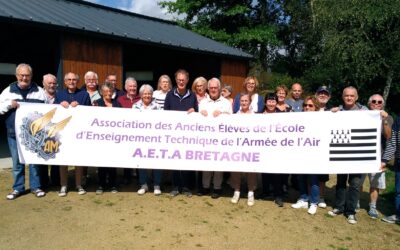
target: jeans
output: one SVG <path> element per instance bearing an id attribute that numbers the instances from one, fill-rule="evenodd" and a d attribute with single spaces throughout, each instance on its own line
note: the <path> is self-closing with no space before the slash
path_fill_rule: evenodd
<path id="1" fill-rule="evenodd" d="M 298 174 L 299 186 L 300 196 L 299 200 L 305 201 L 306 202 L 310 201 L 310 203 L 315 205 L 318 204 L 320 198 L 319 187 L 319 180 L 318 175 L 312 174 L 300 174 L 299 176 Z M 308 184 L 310 187 L 310 192 L 308 192 Z"/>
<path id="2" fill-rule="evenodd" d="M 335 208 L 341 211 L 343 211 L 346 216 L 350 215 L 354 215 L 358 200 L 359 200 L 361 179 L 361 174 L 338 174 L 337 176 L 336 195 Z M 349 185 L 349 189 L 346 196 L 346 191 L 347 181 Z"/>
<path id="3" fill-rule="evenodd" d="M 110 182 L 108 183 L 111 188 L 116 187 L 117 171 L 117 169 L 115 168 L 103 167 L 99 167 L 98 170 L 99 187 L 100 186 L 104 188 L 105 188 L 107 184 L 107 173 L 109 178 L 108 180 Z"/>
<path id="4" fill-rule="evenodd" d="M 397 218 L 400 218 L 400 159 L 396 159 L 395 162 L 395 169 L 394 167 L 395 175 L 395 206 Z"/>
<path id="5" fill-rule="evenodd" d="M 13 190 L 20 192 L 25 192 L 25 165 L 21 163 L 20 164 L 17 147 L 17 142 L 15 136 L 9 135 L 8 134 L 7 138 L 10 151 L 12 158 L 13 167 L 12 168 L 14 182 L 13 185 Z M 40 188 L 40 183 L 39 170 L 37 165 L 29 164 L 29 181 L 31 192 L 39 188 Z"/>
<path id="6" fill-rule="evenodd" d="M 174 187 L 174 189 L 178 189 L 179 190 L 183 188 L 187 188 L 189 189 L 191 185 L 190 184 L 190 180 L 192 176 L 192 171 L 177 170 L 173 170 L 172 173 L 172 183 Z"/>
<path id="7" fill-rule="evenodd" d="M 139 183 L 141 186 L 144 185 L 148 185 L 148 180 L 147 169 L 139 169 Z M 154 176 L 153 182 L 154 186 L 160 186 L 161 184 L 162 170 L 156 169 L 154 169 L 152 170 L 153 174 L 153 178 Z"/>
<path id="8" fill-rule="evenodd" d="M 308 202 L 309 199 L 308 194 L 307 179 L 308 175 L 304 174 L 300 174 L 298 175 L 297 176 L 298 180 L 298 184 L 300 195 L 299 201 L 300 200 L 307 202 Z"/>

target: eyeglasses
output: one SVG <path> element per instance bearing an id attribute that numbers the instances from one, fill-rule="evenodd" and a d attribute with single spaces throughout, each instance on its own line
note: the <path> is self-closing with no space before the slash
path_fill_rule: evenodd
<path id="1" fill-rule="evenodd" d="M 304 109 L 306 107 L 311 108 L 316 107 L 312 104 L 303 104 Z"/>
<path id="2" fill-rule="evenodd" d="M 27 77 L 27 78 L 32 76 L 29 74 L 18 74 L 19 77 L 24 78 L 22 77 Z"/>
<path id="3" fill-rule="evenodd" d="M 381 104 L 384 102 L 381 100 L 372 100 L 371 103 L 376 104 Z"/>

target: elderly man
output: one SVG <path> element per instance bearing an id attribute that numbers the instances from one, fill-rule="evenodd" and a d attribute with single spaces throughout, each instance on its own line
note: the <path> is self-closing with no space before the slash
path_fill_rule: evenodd
<path id="1" fill-rule="evenodd" d="M 85 73 L 84 78 L 86 90 L 88 93 L 90 97 L 91 104 L 96 106 L 97 105 L 96 102 L 101 98 L 100 94 L 98 90 L 98 74 L 92 71 L 89 71 Z"/>
<path id="2" fill-rule="evenodd" d="M 64 79 L 64 83 L 66 88 L 60 91 L 56 94 L 55 104 L 59 104 L 65 108 L 74 107 L 81 105 L 90 106 L 91 102 L 89 94 L 85 91 L 77 88 L 77 84 L 79 80 L 79 76 L 74 73 L 70 72 L 65 75 Z M 60 176 L 61 188 L 58 195 L 61 197 L 67 196 L 68 172 L 68 166 L 60 166 Z M 86 192 L 82 185 L 83 167 L 75 167 L 75 182 L 77 191 L 79 195 L 84 195 Z"/>
<path id="3" fill-rule="evenodd" d="M 337 174 L 336 197 L 335 205 L 334 209 L 327 213 L 331 216 L 335 216 L 344 213 L 347 218 L 348 223 L 356 225 L 357 221 L 355 216 L 357 203 L 359 199 L 360 192 L 361 178 L 361 174 Z M 333 112 L 338 111 L 351 111 L 368 110 L 368 108 L 358 103 L 357 104 L 358 96 L 358 92 L 354 87 L 350 86 L 344 89 L 342 94 L 343 104 L 338 107 L 332 109 Z M 349 189 L 346 196 L 347 181 L 349 185 Z"/>
<path id="4" fill-rule="evenodd" d="M 112 97 L 113 101 L 114 99 L 118 99 L 121 96 L 125 95 L 125 92 L 121 90 L 118 89 L 116 85 L 117 83 L 117 75 L 113 74 L 108 74 L 105 80 L 106 83 L 110 83 L 113 87 L 114 89 Z"/>
<path id="5" fill-rule="evenodd" d="M 380 111 L 382 120 L 382 128 L 381 145 L 382 153 L 386 145 L 386 141 L 390 139 L 391 135 L 391 130 L 393 123 L 393 119 L 388 113 L 383 110 L 384 105 L 384 101 L 382 96 L 378 94 L 374 94 L 369 98 L 368 102 L 368 106 L 370 110 L 376 110 Z M 384 190 L 386 187 L 385 172 L 380 172 L 376 173 L 369 173 L 368 175 L 370 183 L 370 199 L 368 215 L 374 219 L 378 219 L 379 215 L 376 209 L 376 205 L 379 195 L 379 190 Z M 363 175 L 361 182 L 361 191 L 362 189 L 362 184 L 366 176 L 367 175 Z"/>
<path id="6" fill-rule="evenodd" d="M 175 74 L 175 78 L 177 86 L 172 90 L 167 93 L 164 105 L 164 110 L 170 110 L 185 111 L 189 113 L 198 111 L 198 107 L 196 95 L 191 91 L 187 89 L 187 85 L 189 80 L 189 73 L 183 69 L 179 69 Z M 173 182 L 174 187 L 170 194 L 172 197 L 179 195 L 181 189 L 183 194 L 189 197 L 193 196 L 189 188 L 192 171 L 184 171 L 176 170 L 172 172 L 173 178 L 172 182 Z"/>
<path id="7" fill-rule="evenodd" d="M 44 89 L 45 95 L 45 103 L 49 104 L 53 104 L 55 100 L 56 93 L 58 84 L 57 83 L 57 77 L 51 74 L 47 74 L 43 76 L 43 80 L 42 81 Z M 42 188 L 46 189 L 49 185 L 48 165 L 41 165 L 39 166 L 40 172 L 40 180 L 42 187 Z M 50 175 L 51 185 L 58 186 L 60 182 L 59 166 L 51 166 L 51 170 Z"/>
<path id="8" fill-rule="evenodd" d="M 128 77 L 125 81 L 125 89 L 126 93 L 123 95 L 118 97 L 117 100 L 121 107 L 125 108 L 129 108 L 131 109 L 134 104 L 140 100 L 140 96 L 138 95 L 137 94 L 137 81 L 132 77 Z M 124 175 L 123 179 L 125 185 L 130 184 L 133 171 L 129 168 L 124 168 Z"/>
<path id="9" fill-rule="evenodd" d="M 303 103 L 302 94 L 303 92 L 302 87 L 300 83 L 294 83 L 291 87 L 290 93 L 290 97 L 286 100 L 286 103 L 291 106 L 294 112 L 301 112 Z"/>
<path id="10" fill-rule="evenodd" d="M 25 165 L 20 162 L 19 159 L 17 147 L 17 140 L 15 132 L 15 119 L 16 111 L 19 106 L 19 103 L 25 102 L 34 103 L 44 103 L 45 99 L 45 95 L 43 89 L 33 82 L 31 82 L 32 76 L 32 68 L 27 64 L 19 64 L 16 68 L 16 75 L 17 81 L 12 83 L 5 89 L 3 91 L 0 96 L 0 114 L 4 114 L 6 117 L 5 119 L 7 131 L 7 138 L 13 164 L 12 169 L 14 182 L 12 192 L 5 197 L 9 200 L 13 200 L 15 199 L 25 192 Z M 41 188 L 38 165 L 29 165 L 29 183 L 31 192 L 37 197 L 41 197 L 45 196 L 45 192 Z"/>
<path id="11" fill-rule="evenodd" d="M 232 107 L 231 102 L 224 98 L 221 94 L 221 81 L 217 78 L 213 78 L 208 81 L 208 86 L 209 94 L 207 98 L 202 100 L 199 104 L 199 112 L 204 116 L 209 116 L 216 117 L 222 114 L 232 114 Z M 222 188 L 223 172 L 215 172 L 205 171 L 202 175 L 203 194 L 206 194 L 210 192 L 210 187 L 211 177 L 213 177 L 213 192 L 211 196 L 214 200 L 215 199 L 219 198 L 222 193 Z"/>

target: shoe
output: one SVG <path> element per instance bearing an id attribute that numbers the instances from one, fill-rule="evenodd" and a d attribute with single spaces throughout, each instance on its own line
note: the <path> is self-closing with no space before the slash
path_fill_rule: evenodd
<path id="1" fill-rule="evenodd" d="M 317 204 L 311 204 L 307 212 L 312 215 L 316 214 L 318 206 Z"/>
<path id="2" fill-rule="evenodd" d="M 182 193 L 184 195 L 188 197 L 192 197 L 192 193 L 191 192 L 188 188 L 183 188 Z"/>
<path id="3" fill-rule="evenodd" d="M 6 199 L 9 200 L 13 200 L 20 196 L 22 194 L 16 190 L 14 190 L 6 196 Z"/>
<path id="4" fill-rule="evenodd" d="M 174 197 L 178 195 L 179 195 L 179 191 L 176 187 L 176 189 L 174 189 L 170 192 L 170 196 Z"/>
<path id="5" fill-rule="evenodd" d="M 45 196 L 46 194 L 44 191 L 39 188 L 31 192 L 38 198 L 40 198 Z"/>
<path id="6" fill-rule="evenodd" d="M 141 195 L 145 194 L 148 190 L 148 186 L 146 185 L 142 185 L 141 188 L 136 192 L 140 195 Z"/>
<path id="7" fill-rule="evenodd" d="M 275 197 L 269 192 L 265 193 L 264 192 L 261 196 L 262 198 L 260 199 L 267 200 L 271 200 Z"/>
<path id="8" fill-rule="evenodd" d="M 381 219 L 382 221 L 392 224 L 396 224 L 394 223 L 400 224 L 400 219 L 396 216 L 398 215 L 392 215 L 390 216 L 386 216 Z"/>
<path id="9" fill-rule="evenodd" d="M 100 186 L 96 189 L 96 193 L 95 191 L 96 195 L 102 195 L 104 191 L 103 189 L 104 188 Z"/>
<path id="10" fill-rule="evenodd" d="M 222 190 L 220 189 L 214 189 L 212 195 L 211 193 L 211 198 L 213 199 L 217 199 L 221 196 L 222 192 Z"/>
<path id="11" fill-rule="evenodd" d="M 197 193 L 198 196 L 208 195 L 210 193 L 210 189 L 208 188 L 200 188 Z"/>
<path id="12" fill-rule="evenodd" d="M 348 215 L 347 218 L 347 222 L 350 224 L 356 224 L 357 222 L 355 215 Z"/>
<path id="13" fill-rule="evenodd" d="M 334 209 L 328 212 L 328 216 L 329 215 L 333 217 L 341 214 L 344 213 L 338 209 L 334 208 Z"/>
<path id="14" fill-rule="evenodd" d="M 236 204 L 237 204 L 240 198 L 240 191 L 235 191 L 233 197 L 231 199 L 231 203 Z"/>
<path id="15" fill-rule="evenodd" d="M 111 187 L 110 191 L 112 192 L 110 193 L 116 194 L 114 193 L 118 193 L 118 191 L 116 187 Z"/>
<path id="16" fill-rule="evenodd" d="M 308 202 L 306 201 L 300 200 L 299 199 L 296 203 L 291 205 L 291 207 L 296 209 L 303 208 L 305 209 L 308 208 Z"/>
<path id="17" fill-rule="evenodd" d="M 379 215 L 375 207 L 370 207 L 369 212 L 368 210 L 368 214 L 372 219 L 376 219 L 380 216 Z"/>
<path id="18" fill-rule="evenodd" d="M 255 202 L 254 195 L 254 193 L 253 192 L 249 192 L 248 194 L 248 198 L 247 205 L 249 206 L 253 206 Z"/>
<path id="19" fill-rule="evenodd" d="M 319 208 L 326 208 L 327 206 L 327 205 L 324 200 L 323 198 L 320 198 L 318 205 Z"/>
<path id="20" fill-rule="evenodd" d="M 58 194 L 59 197 L 65 197 L 67 194 L 67 186 L 62 186 Z"/>
<path id="21" fill-rule="evenodd" d="M 284 205 L 282 198 L 278 197 L 277 197 L 274 202 L 275 202 L 275 204 L 279 207 L 283 207 Z"/>
<path id="22" fill-rule="evenodd" d="M 161 195 L 162 192 L 161 191 L 160 186 L 154 186 L 154 195 L 159 196 L 157 195 Z"/>
<path id="23" fill-rule="evenodd" d="M 86 194 L 86 190 L 81 186 L 78 186 L 77 189 L 79 195 L 83 195 Z"/>

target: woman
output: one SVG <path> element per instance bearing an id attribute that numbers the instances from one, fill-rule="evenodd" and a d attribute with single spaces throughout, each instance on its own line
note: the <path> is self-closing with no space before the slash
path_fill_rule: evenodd
<path id="1" fill-rule="evenodd" d="M 110 188 L 111 193 L 117 193 L 118 191 L 116 186 L 117 176 L 117 169 L 108 167 L 98 167 L 98 173 L 99 185 L 96 191 L 96 195 L 102 195 L 107 185 L 107 174 L 108 176 L 108 185 Z M 120 103 L 116 99 L 112 99 L 113 94 L 114 92 L 114 88 L 112 83 L 104 83 L 100 88 L 101 98 L 97 100 L 97 106 L 102 107 L 107 107 L 112 108 L 117 107 L 121 107 Z"/>
<path id="2" fill-rule="evenodd" d="M 147 84 L 143 84 L 139 90 L 139 94 L 141 98 L 139 101 L 132 106 L 132 109 L 141 111 L 156 110 L 161 110 L 161 107 L 153 101 L 153 88 Z M 140 195 L 143 195 L 149 190 L 148 185 L 148 178 L 147 174 L 148 170 L 146 169 L 139 169 L 139 179 L 140 189 L 136 192 Z M 153 176 L 154 184 L 154 195 L 161 195 L 161 190 L 160 186 L 161 184 L 162 170 L 153 169 L 153 173 L 154 177 Z"/>
<path id="3" fill-rule="evenodd" d="M 291 106 L 285 102 L 285 100 L 287 96 L 289 91 L 287 87 L 283 85 L 278 85 L 275 90 L 275 93 L 277 97 L 277 108 L 282 112 L 291 112 L 293 111 Z"/>
<path id="4" fill-rule="evenodd" d="M 222 87 L 221 91 L 221 95 L 229 101 L 230 101 L 230 102 L 233 108 L 233 103 L 234 101 L 232 97 L 232 87 L 230 85 L 226 85 L 226 84 Z"/>
<path id="5" fill-rule="evenodd" d="M 296 209 L 301 208 L 308 208 L 308 213 L 314 215 L 317 211 L 319 200 L 319 196 L 320 192 L 319 187 L 319 180 L 317 174 L 304 174 L 299 176 L 299 183 L 300 197 L 298 201 L 291 206 Z M 303 108 L 303 112 L 314 112 L 319 110 L 319 104 L 314 96 L 308 96 L 304 99 Z M 308 188 L 307 181 L 310 186 L 310 195 L 308 195 Z M 308 201 L 310 201 L 310 206 L 308 207 Z"/>
<path id="6" fill-rule="evenodd" d="M 278 207 L 283 207 L 283 180 L 284 174 L 278 174 L 262 173 L 263 199 L 267 199 L 271 195 L 270 186 L 272 185 L 274 196 L 274 200 Z M 278 98 L 275 93 L 268 93 L 265 97 L 265 106 L 263 114 L 268 114 L 282 112 L 277 106 Z"/>
<path id="7" fill-rule="evenodd" d="M 254 196 L 254 190 L 256 189 L 257 177 L 256 173 L 248 173 L 236 172 L 232 172 L 231 175 L 231 182 L 232 186 L 234 189 L 234 194 L 231 200 L 231 203 L 235 204 L 239 202 L 240 196 L 241 178 L 242 174 L 246 175 L 247 179 L 248 189 L 248 198 L 247 205 L 249 206 L 253 206 L 255 201 Z M 245 93 L 246 94 L 241 94 L 240 99 L 240 108 L 237 114 L 254 114 L 253 110 L 250 109 L 251 98 L 249 94 Z"/>
<path id="8" fill-rule="evenodd" d="M 207 98 L 208 96 L 207 91 L 206 93 L 207 84 L 207 80 L 203 77 L 197 77 L 194 81 L 192 86 L 192 90 L 196 95 L 197 100 L 197 104 L 199 104 L 202 100 Z"/>
<path id="9" fill-rule="evenodd" d="M 254 76 L 250 76 L 245 79 L 245 80 L 243 84 L 243 93 L 245 93 L 249 95 L 251 100 L 250 109 L 255 113 L 261 113 L 263 112 L 264 104 L 263 98 L 257 93 L 257 88 L 258 90 L 259 83 L 256 77 Z M 241 107 L 240 100 L 241 94 L 237 94 L 234 99 L 234 103 L 233 112 L 237 113 Z"/>
<path id="10" fill-rule="evenodd" d="M 158 86 L 156 91 L 154 91 L 153 96 L 155 103 L 159 105 L 162 110 L 164 107 L 165 98 L 167 93 L 172 89 L 172 85 L 170 77 L 167 75 L 161 75 L 159 78 L 158 82 Z"/>

